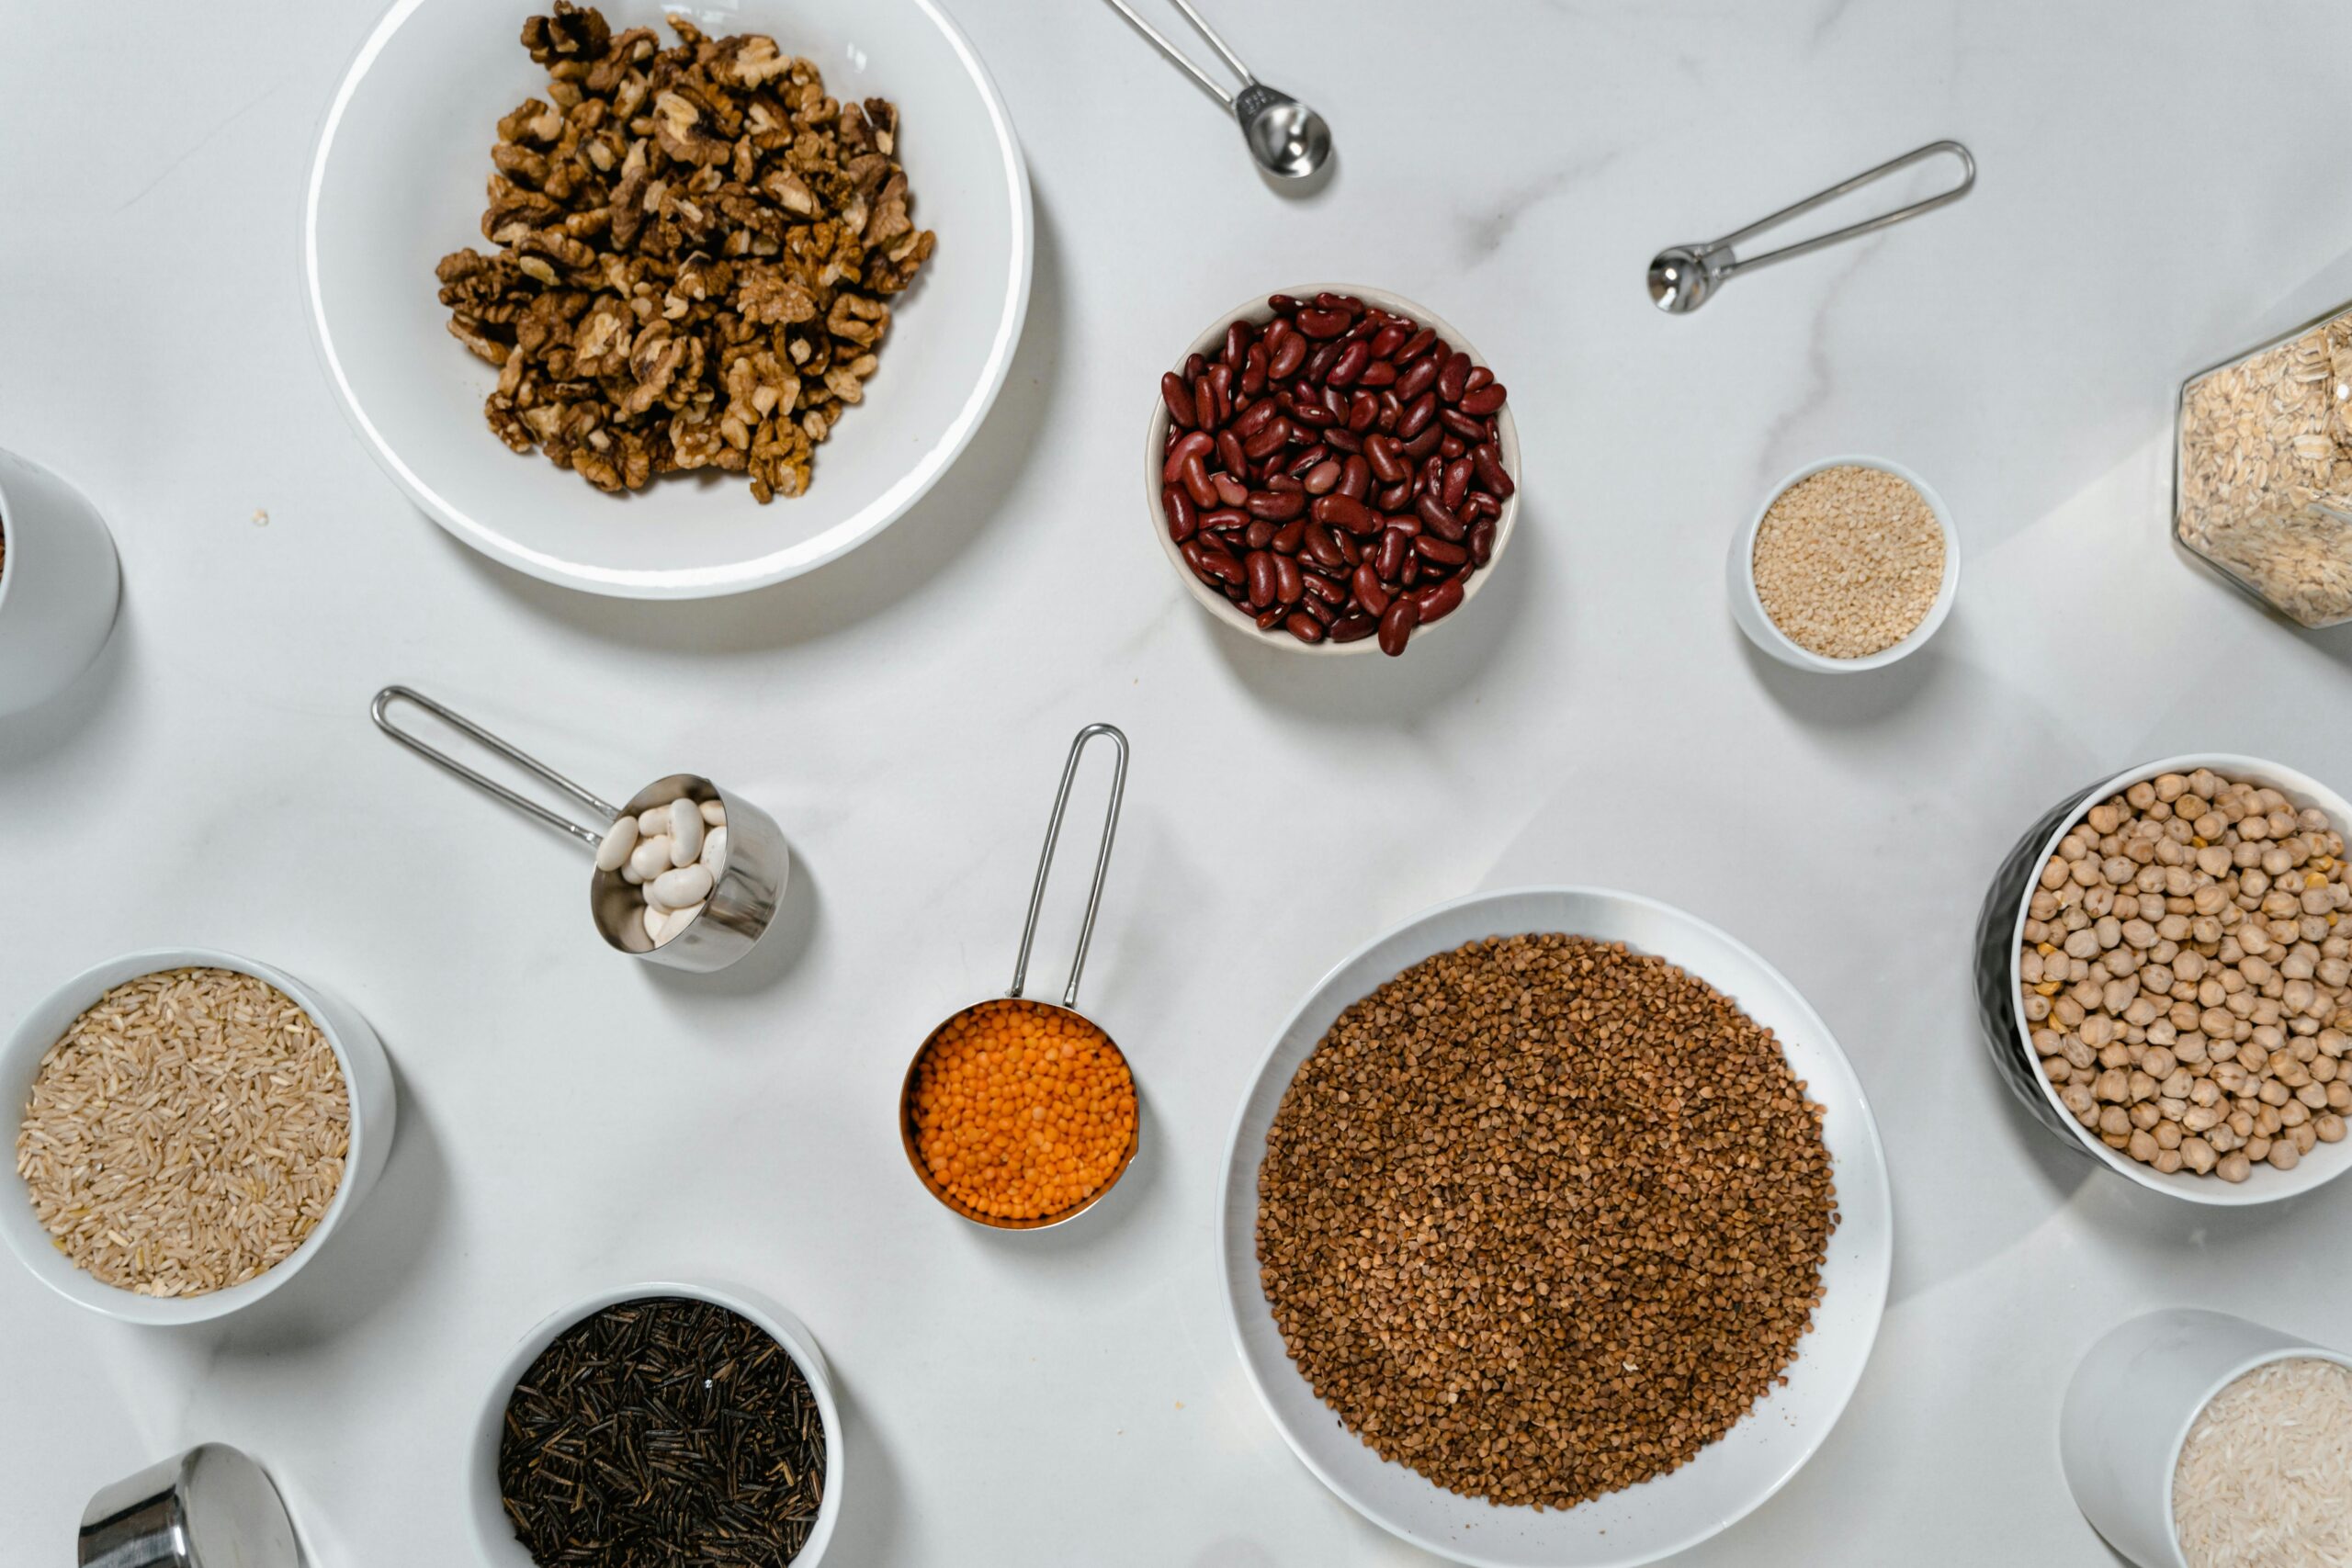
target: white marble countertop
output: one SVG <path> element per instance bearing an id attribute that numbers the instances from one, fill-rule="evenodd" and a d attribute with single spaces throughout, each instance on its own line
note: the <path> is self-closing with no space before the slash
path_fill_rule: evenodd
<path id="1" fill-rule="evenodd" d="M 2352 1182 L 2265 1212 L 2199 1213 L 2097 1177 L 2017 1111 L 1981 1054 L 1968 1001 L 1968 929 L 2011 839 L 2069 788 L 2184 749 L 2242 750 L 2352 782 L 2346 634 L 2295 634 L 2177 558 L 2165 541 L 2170 401 L 2182 374 L 2352 295 L 2352 175 L 2335 117 L 2352 17 L 2338 6 L 2063 7 L 2016 0 L 1491 4 L 1443 13 L 1391 0 L 1222 7 L 1240 50 L 1331 118 L 1338 175 L 1309 200 L 1270 194 L 1205 102 L 1099 6 L 958 5 L 1026 141 L 1041 231 L 1033 308 L 1007 390 L 971 450 L 916 512 L 854 557 L 766 593 L 700 606 L 612 604 L 539 585 L 474 558 L 417 514 L 372 466 L 331 401 L 305 332 L 295 258 L 300 182 L 316 120 L 375 0 L 205 6 L 23 9 L 0 56 L 0 442 L 77 478 L 111 520 L 126 563 L 126 613 L 108 653 L 66 700 L 0 726 L 0 857 L 19 878 L 0 919 L 0 1019 L 87 963 L 178 941 L 243 950 L 344 992 L 381 1031 L 404 1093 L 382 1184 L 315 1269 L 229 1325 L 164 1333 L 101 1322 L 0 1267 L 0 1561 L 51 1568 L 92 1489 L 193 1439 L 237 1442 L 275 1468 L 322 1562 L 397 1568 L 471 1559 L 458 1502 L 460 1439 L 511 1342 L 550 1307 L 602 1283 L 688 1269 L 756 1285 L 805 1316 L 840 1371 L 855 1489 L 831 1564 L 1389 1564 L 1423 1561 L 1353 1517 L 1292 1459 L 1243 1380 L 1216 1282 L 1213 1191 L 1231 1115 L 1272 1030 L 1318 973 L 1377 928 L 1471 887 L 1573 879 L 1663 896 L 1745 936 L 1804 988 L 1855 1059 L 1888 1139 L 1899 1232 L 1891 1304 L 1873 1362 L 1844 1422 L 1784 1492 L 1690 1564 L 2110 1563 L 2058 1472 L 2055 1409 L 2075 1356 L 2109 1325 L 2157 1304 L 2209 1304 L 2346 1344 Z M 1403 660 L 1303 660 L 1229 637 L 1187 602 L 1137 515 L 1133 464 L 1154 373 L 1213 314 L 1253 288 L 1353 276 L 1429 301 L 1502 365 L 1527 442 L 1528 504 L 1508 570 L 1455 628 Z M 1099 1223 L 1041 1238 L 976 1235 L 908 1175 L 889 1119 L 906 1057 L 939 1015 L 1003 984 L 1052 779 L 1073 729 L 1103 718 L 1135 738 L 1128 807 L 1086 996 L 1140 1070 L 1156 1141 Z M 701 983 L 611 959 L 585 930 L 574 859 L 380 740 L 366 701 L 404 679 L 610 787 L 694 765 L 766 805 L 794 840 L 811 896 L 751 971 Z M 1877 677 L 1804 679 L 1754 656 L 1724 612 L 1720 562 L 1730 534 L 1781 473 L 1841 450 L 1899 457 L 1953 506 L 1968 561 L 1959 609 L 1928 651 Z M 1655 313 L 1638 278 L 1657 246 L 1713 233 L 1938 136 L 1968 141 L 1984 172 L 1966 203 L 1883 236 L 1744 281 L 1692 319 Z M 461 847 L 502 901 L 455 896 L 443 858 Z M 1058 956 L 1076 925 L 1070 872 L 1040 946 Z"/>

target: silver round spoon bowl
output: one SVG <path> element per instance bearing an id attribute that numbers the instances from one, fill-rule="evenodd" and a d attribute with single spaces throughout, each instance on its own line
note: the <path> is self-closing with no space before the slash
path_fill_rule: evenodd
<path id="1" fill-rule="evenodd" d="M 1333 146 L 1329 123 L 1310 107 L 1262 85 L 1251 85 L 1237 97 L 1234 107 L 1253 158 L 1263 170 L 1280 178 L 1301 179 L 1312 175 L 1328 161 Z"/>

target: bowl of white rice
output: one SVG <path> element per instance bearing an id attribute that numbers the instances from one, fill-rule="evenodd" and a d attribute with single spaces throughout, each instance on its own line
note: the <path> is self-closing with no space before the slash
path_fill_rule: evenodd
<path id="1" fill-rule="evenodd" d="M 2078 1506 L 2109 1544 L 2140 1568 L 2337 1568 L 2352 1561 L 2352 1356 L 2223 1313 L 2172 1308 L 2132 1320 L 2114 1328 L 2085 1356 L 2064 1397 L 2060 1435 L 2063 1467 Z"/>
<path id="2" fill-rule="evenodd" d="M 59 987 L 23 1016 L 0 1049 L 0 1104 L 10 1106 L 16 1192 L 0 1195 L 0 1238 L 38 1279 L 77 1304 L 129 1323 L 184 1325 L 224 1316 L 275 1292 L 315 1256 L 378 1179 L 391 1145 L 396 1109 L 391 1072 L 375 1032 L 348 1004 L 270 965 L 210 949 L 181 948 L 133 953 L 94 966 Z"/>

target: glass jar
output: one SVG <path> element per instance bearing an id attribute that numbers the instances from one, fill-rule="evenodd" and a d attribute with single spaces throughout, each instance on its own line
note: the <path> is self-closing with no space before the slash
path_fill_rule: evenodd
<path id="1" fill-rule="evenodd" d="M 2308 628 L 2352 620 L 2352 304 L 2191 377 L 2180 389 L 2173 526 L 2178 541 L 2240 588 Z"/>

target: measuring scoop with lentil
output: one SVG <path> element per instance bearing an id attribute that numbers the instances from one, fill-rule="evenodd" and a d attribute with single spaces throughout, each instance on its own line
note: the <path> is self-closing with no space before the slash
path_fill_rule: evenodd
<path id="1" fill-rule="evenodd" d="M 2352 903 L 2342 830 L 2316 807 L 2298 808 L 2278 790 L 2200 769 L 2143 780 L 2090 807 L 2043 866 L 2028 907 L 2017 969 L 2033 1055 L 2067 1111 L 2103 1144 L 2159 1172 L 2245 1181 L 2256 1161 L 2290 1170 L 2320 1145 L 2343 1142 L 2352 1105 L 2352 929 L 2341 921 Z"/>
<path id="2" fill-rule="evenodd" d="M 1484 939 L 1421 961 L 1344 1010 L 1298 1069 L 1272 1123 L 1259 1176 L 1257 1250 L 1261 1283 L 1293 1360 L 1319 1398 L 1370 1448 L 1452 1492 L 1509 1505 L 1565 1508 L 1680 1468 L 1781 1382 L 1813 1319 L 1838 1202 L 1821 1116 L 1772 1035 L 1704 982 L 1659 958 L 1578 936 L 1536 934 Z"/>

